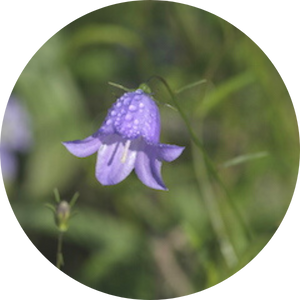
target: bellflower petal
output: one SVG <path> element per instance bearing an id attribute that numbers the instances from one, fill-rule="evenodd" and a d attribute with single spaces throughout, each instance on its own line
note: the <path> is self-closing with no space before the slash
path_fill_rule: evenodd
<path id="1" fill-rule="evenodd" d="M 161 172 L 162 161 L 173 161 L 181 154 L 184 148 L 174 145 L 159 144 L 160 128 L 160 117 L 158 108 L 150 95 L 146 93 L 143 90 L 139 89 L 133 92 L 128 92 L 118 99 L 109 111 L 100 129 L 93 135 L 83 140 L 79 140 L 63 143 L 66 148 L 74 155 L 80 157 L 86 157 L 98 151 L 96 167 L 96 177 L 99 182 L 104 185 L 113 185 L 122 181 L 135 169 L 137 176 L 145 185 L 155 189 L 163 190 L 167 189 L 162 179 Z"/>
<path id="2" fill-rule="evenodd" d="M 183 151 L 185 147 L 182 147 L 174 145 L 163 144 L 159 144 L 158 155 L 159 159 L 169 162 L 170 162 L 176 159 L 180 156 Z"/>
<path id="3" fill-rule="evenodd" d="M 101 142 L 99 138 L 92 135 L 82 140 L 78 140 L 65 142 L 61 143 L 67 148 L 69 152 L 78 157 L 86 157 L 91 155 L 98 151 L 99 147 L 101 146 Z"/>
<path id="4" fill-rule="evenodd" d="M 161 168 L 162 162 L 157 159 L 157 150 L 155 146 L 147 145 L 145 142 L 144 146 L 138 153 L 135 165 L 135 171 L 138 177 L 145 185 L 150 187 L 154 189 L 167 190 L 167 189 L 162 179 L 161 174 Z"/>
<path id="5" fill-rule="evenodd" d="M 130 140 L 126 140 L 118 135 L 114 134 L 115 135 L 106 136 L 103 140 L 102 144 L 98 151 L 96 166 L 96 177 L 101 184 L 106 185 L 113 185 L 118 183 L 125 179 L 129 175 L 133 169 L 137 152 L 130 149 Z"/>

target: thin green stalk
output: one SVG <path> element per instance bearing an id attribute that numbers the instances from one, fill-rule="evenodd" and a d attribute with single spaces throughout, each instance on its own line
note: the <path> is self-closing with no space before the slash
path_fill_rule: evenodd
<path id="1" fill-rule="evenodd" d="M 220 178 L 213 164 L 207 154 L 204 147 L 200 141 L 190 125 L 188 117 L 185 114 L 178 103 L 177 99 L 175 95 L 169 86 L 165 79 L 160 76 L 156 75 L 150 78 L 149 81 L 153 78 L 157 78 L 159 80 L 164 84 L 168 91 L 171 96 L 173 103 L 175 107 L 178 111 L 184 121 L 189 133 L 191 138 L 194 143 L 199 149 L 203 155 L 205 164 L 209 172 L 217 182 L 221 186 L 225 193 L 228 199 L 228 202 L 236 216 L 238 220 L 243 228 L 248 240 L 253 240 L 253 235 L 252 231 L 246 223 L 232 200 L 231 196 L 228 190 Z"/>
<path id="2" fill-rule="evenodd" d="M 60 269 L 62 265 L 63 267 L 64 261 L 62 251 L 63 234 L 63 232 L 59 232 L 58 235 L 57 251 L 56 258 L 56 272 L 59 273 L 60 273 Z"/>
<path id="3" fill-rule="evenodd" d="M 45 206 L 52 210 L 54 215 L 54 219 L 58 230 L 58 240 L 56 258 L 56 265 L 59 270 L 64 264 L 64 260 L 62 251 L 63 241 L 63 237 L 64 233 L 68 230 L 69 226 L 69 219 L 75 215 L 76 211 L 71 211 L 76 202 L 79 196 L 79 192 L 75 192 L 69 204 L 66 200 L 61 200 L 59 192 L 57 188 L 54 188 L 54 194 L 55 200 L 57 204 L 55 208 L 52 204 L 46 203 Z"/>
<path id="4" fill-rule="evenodd" d="M 228 227 L 224 221 L 222 215 L 218 202 L 214 194 L 206 169 L 205 165 L 203 164 L 201 155 L 195 145 L 192 145 L 193 164 L 196 177 L 198 183 L 200 196 L 203 200 L 209 215 L 210 220 L 220 245 L 220 250 L 223 257 L 228 267 L 232 268 L 239 260 L 236 249 L 233 242 L 232 242 L 228 233 Z"/>

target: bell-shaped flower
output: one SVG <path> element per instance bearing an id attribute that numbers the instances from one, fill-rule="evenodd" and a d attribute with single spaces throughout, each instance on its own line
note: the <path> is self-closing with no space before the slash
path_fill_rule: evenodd
<path id="1" fill-rule="evenodd" d="M 18 153 L 27 153 L 32 145 L 33 140 L 30 115 L 20 100 L 11 95 L 11 96 L 7 104 L 2 126 L 1 139 L 0 149 L 1 165 L 3 176 L 5 180 L 14 180 L 17 175 L 19 167 L 19 160 Z"/>
<path id="2" fill-rule="evenodd" d="M 113 185 L 118 183 L 125 179 L 131 172 L 134 168 L 139 179 L 148 187 L 155 189 L 167 190 L 161 175 L 161 169 L 162 161 L 170 162 L 178 158 L 184 149 L 184 147 L 159 143 L 160 131 L 160 117 L 158 108 L 154 101 L 149 94 L 140 89 L 132 92 L 127 92 L 115 102 L 109 111 L 101 127 L 97 132 L 83 140 L 79 140 L 64 142 L 63 145 L 74 155 L 78 157 L 86 157 L 98 151 L 96 166 L 96 177 L 102 185 Z"/>

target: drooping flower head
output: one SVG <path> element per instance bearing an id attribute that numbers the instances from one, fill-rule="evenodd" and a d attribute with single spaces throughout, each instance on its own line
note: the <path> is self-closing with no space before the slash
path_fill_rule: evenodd
<path id="1" fill-rule="evenodd" d="M 125 179 L 131 172 L 134 168 L 139 179 L 146 185 L 152 188 L 157 189 L 167 190 L 161 176 L 161 169 L 162 161 L 173 161 L 182 153 L 184 147 L 159 143 L 160 131 L 160 117 L 158 107 L 148 92 L 148 88 L 143 85 L 138 89 L 131 92 L 127 92 L 115 102 L 109 111 L 101 127 L 97 132 L 83 140 L 77 140 L 63 143 L 68 150 L 74 155 L 78 157 L 86 157 L 98 151 L 96 166 L 96 177 L 101 184 L 106 185 L 113 185 L 118 183 Z"/>

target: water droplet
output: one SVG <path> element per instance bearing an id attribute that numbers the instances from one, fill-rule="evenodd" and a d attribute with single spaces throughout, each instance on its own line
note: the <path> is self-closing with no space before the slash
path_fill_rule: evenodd
<path id="1" fill-rule="evenodd" d="M 125 116 L 125 120 L 129 121 L 132 120 L 132 115 L 128 114 Z"/>
<path id="2" fill-rule="evenodd" d="M 112 122 L 111 118 L 110 120 L 109 118 L 105 123 L 107 124 L 105 125 L 110 125 Z"/>
<path id="3" fill-rule="evenodd" d="M 137 107 L 131 104 L 128 109 L 131 111 L 136 111 L 137 109 Z"/>
<path id="4" fill-rule="evenodd" d="M 120 103 L 122 102 L 117 102 L 116 107 L 120 108 L 122 104 Z"/>
<path id="5" fill-rule="evenodd" d="M 127 105 L 130 103 L 130 99 L 128 98 L 127 97 L 124 101 L 124 104 Z"/>
<path id="6" fill-rule="evenodd" d="M 117 114 L 116 111 L 113 110 L 110 112 L 111 116 L 115 116 Z"/>

